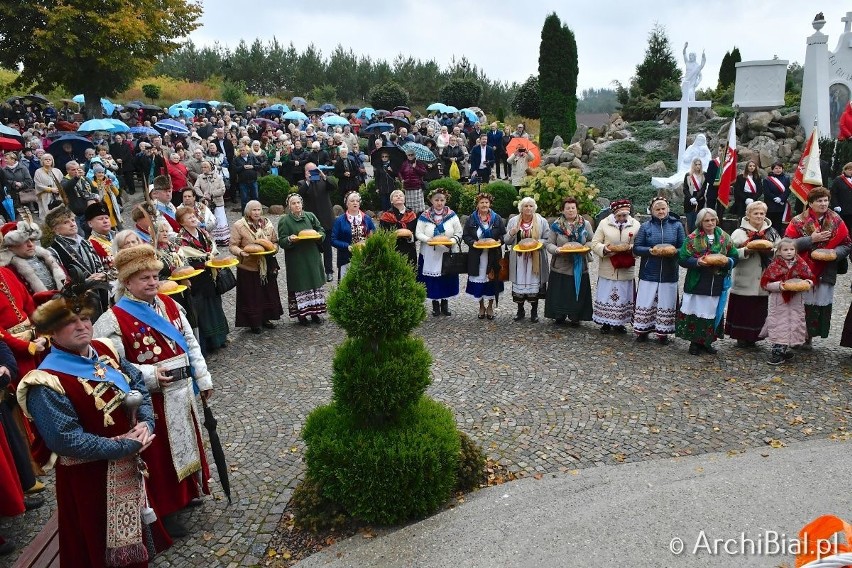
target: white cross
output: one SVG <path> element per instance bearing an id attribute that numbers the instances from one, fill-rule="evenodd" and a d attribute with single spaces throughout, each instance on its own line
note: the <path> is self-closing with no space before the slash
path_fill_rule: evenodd
<path id="1" fill-rule="evenodd" d="M 686 147 L 687 131 L 688 113 L 690 108 L 709 108 L 711 105 L 711 101 L 699 101 L 687 99 L 686 91 L 684 91 L 683 98 L 679 101 L 664 101 L 660 103 L 660 108 L 681 108 L 680 114 L 678 152 L 677 163 L 679 168 Z"/>
<path id="2" fill-rule="evenodd" d="M 852 12 L 847 12 L 845 17 L 841 18 L 841 21 L 845 23 L 844 33 L 848 33 L 848 32 L 852 31 Z"/>

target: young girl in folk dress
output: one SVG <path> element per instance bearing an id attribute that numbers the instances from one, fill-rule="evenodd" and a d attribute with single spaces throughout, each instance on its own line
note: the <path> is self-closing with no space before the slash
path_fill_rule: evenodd
<path id="1" fill-rule="evenodd" d="M 761 279 L 761 286 L 770 293 L 767 319 L 761 332 L 762 337 L 768 337 L 772 344 L 772 351 L 767 363 L 777 365 L 793 357 L 793 353 L 788 350 L 790 346 L 803 344 L 807 339 L 807 330 L 803 295 L 790 290 L 785 290 L 785 282 L 794 279 L 806 280 L 813 286 L 814 275 L 805 261 L 797 255 L 795 243 L 791 238 L 784 238 L 779 243 L 776 256 L 766 269 Z"/>

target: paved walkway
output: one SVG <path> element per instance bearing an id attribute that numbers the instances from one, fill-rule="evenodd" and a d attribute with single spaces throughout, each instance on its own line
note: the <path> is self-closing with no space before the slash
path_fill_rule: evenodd
<path id="1" fill-rule="evenodd" d="M 844 433 L 852 420 L 851 351 L 838 346 L 840 329 L 850 302 L 850 275 L 845 275 L 838 284 L 832 337 L 816 343 L 817 349 L 781 369 L 766 365 L 767 346 L 752 350 L 738 350 L 729 339 L 721 342 L 719 356 L 690 357 L 682 340 L 670 346 L 636 345 L 630 336 L 603 336 L 588 322 L 578 329 L 555 327 L 546 319 L 537 324 L 511 322 L 515 307 L 504 294 L 496 321 L 477 320 L 475 301 L 464 296 L 452 301 L 453 317 L 429 318 L 418 330 L 432 351 L 434 381 L 427 392 L 453 409 L 459 428 L 471 435 L 489 455 L 516 471 L 558 473 L 584 468 L 720 452 L 737 453 L 778 443 L 824 439 Z M 235 503 L 229 507 L 214 482 L 215 498 L 186 515 L 193 532 L 154 562 L 155 566 L 233 567 L 259 564 L 292 490 L 304 473 L 303 446 L 299 433 L 310 410 L 330 400 L 331 359 L 343 333 L 332 323 L 304 328 L 283 320 L 278 329 L 255 336 L 242 330 L 231 332 L 232 345 L 209 359 L 216 391 L 212 406 L 229 462 Z M 50 515 L 52 504 L 18 519 L 0 519 L 0 532 L 25 545 Z M 226 296 L 226 314 L 233 323 L 233 291 Z M 283 271 L 279 278 L 282 297 L 286 297 Z"/>

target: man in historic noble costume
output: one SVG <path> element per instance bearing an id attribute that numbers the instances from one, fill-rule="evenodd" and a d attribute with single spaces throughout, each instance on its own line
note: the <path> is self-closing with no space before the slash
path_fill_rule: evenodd
<path id="1" fill-rule="evenodd" d="M 200 504 L 201 493 L 209 494 L 207 483 L 209 472 L 199 429 L 193 389 L 193 380 L 206 400 L 212 393 L 212 381 L 198 343 L 182 308 L 168 296 L 159 294 L 159 272 L 164 266 L 156 257 L 153 249 L 147 245 L 128 248 L 118 252 L 115 259 L 119 282 L 125 289 L 125 295 L 99 319 L 95 327 L 97 336 L 110 338 L 124 356 L 138 367 L 152 396 L 158 436 L 145 456 L 151 473 L 148 481 L 153 508 L 163 520 L 171 536 L 186 535 L 186 530 L 174 515 L 184 507 Z"/>
<path id="2" fill-rule="evenodd" d="M 31 417 L 44 443 L 55 455 L 60 555 L 61 567 L 146 566 L 154 551 L 168 547 L 171 543 L 159 520 L 155 518 L 147 504 L 144 476 L 146 450 L 155 439 L 153 409 L 142 375 L 132 364 L 121 358 L 109 340 L 93 340 L 91 316 L 97 308 L 98 298 L 90 292 L 69 286 L 58 296 L 37 308 L 32 317 L 37 330 L 52 337 L 52 349 L 38 367 L 22 378 L 17 391 L 17 400 L 26 415 Z"/>
<path id="3" fill-rule="evenodd" d="M 49 247 L 50 251 L 63 267 L 67 273 L 74 274 L 76 278 L 94 281 L 105 281 L 106 275 L 100 258 L 89 241 L 78 234 L 75 214 L 63 204 L 49 211 L 44 221 L 54 234 L 54 238 Z M 107 290 L 102 289 L 97 292 L 100 302 L 100 308 L 92 318 L 95 322 L 100 315 L 109 305 L 109 296 Z M 93 204 L 88 207 L 97 205 Z"/>
<path id="4" fill-rule="evenodd" d="M 39 244 L 42 232 L 38 225 L 31 221 L 8 222 L 0 228 L 3 235 L 2 248 L 0 248 L 0 266 L 8 267 L 32 295 L 42 292 L 62 289 L 67 278 L 65 271 L 50 253 Z"/>
<path id="5" fill-rule="evenodd" d="M 87 206 L 85 216 L 87 223 L 91 230 L 89 241 L 98 257 L 100 258 L 103 269 L 108 271 L 114 268 L 113 257 L 113 247 L 112 243 L 115 233 L 111 228 L 109 212 L 103 201 Z"/>

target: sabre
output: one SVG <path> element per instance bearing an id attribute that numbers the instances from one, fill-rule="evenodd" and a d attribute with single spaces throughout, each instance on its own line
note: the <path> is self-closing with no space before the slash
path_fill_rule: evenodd
<path id="1" fill-rule="evenodd" d="M 137 453 L 137 463 L 138 469 L 142 476 L 143 493 L 145 500 L 144 504 L 141 509 L 141 514 L 143 522 L 149 525 L 157 520 L 157 516 L 154 510 L 150 506 L 148 499 L 145 480 L 149 475 L 147 466 L 141 456 Z M 142 403 L 144 398 L 141 392 L 135 389 L 128 391 L 125 397 L 124 403 L 129 413 L 131 425 L 135 427 L 137 423 L 137 416 L 138 410 Z"/>

